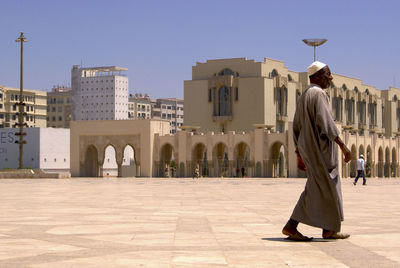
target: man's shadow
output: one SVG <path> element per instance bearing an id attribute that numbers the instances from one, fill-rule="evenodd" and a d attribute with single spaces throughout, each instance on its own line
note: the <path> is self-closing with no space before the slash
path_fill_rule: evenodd
<path id="1" fill-rule="evenodd" d="M 307 241 L 301 241 L 291 240 L 287 238 L 283 237 L 270 237 L 266 238 L 261 238 L 261 240 L 271 241 L 275 242 L 292 243 L 299 243 L 303 242 L 304 243 L 321 242 L 331 242 L 336 241 L 331 239 L 315 238 L 311 239 L 313 240 Z"/>

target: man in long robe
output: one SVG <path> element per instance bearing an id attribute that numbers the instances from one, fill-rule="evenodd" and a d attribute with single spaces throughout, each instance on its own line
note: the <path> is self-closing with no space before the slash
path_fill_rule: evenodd
<path id="1" fill-rule="evenodd" d="M 311 83 L 309 87 L 300 97 L 298 101 L 293 123 L 294 139 L 298 161 L 298 168 L 306 171 L 307 176 L 307 180 L 305 188 L 299 199 L 289 220 L 282 231 L 289 239 L 303 241 L 308 241 L 313 239 L 303 235 L 296 229 L 299 222 L 323 229 L 322 236 L 326 239 L 344 239 L 350 236 L 340 232 L 343 213 L 341 186 L 338 165 L 337 144 L 341 149 L 345 157 L 345 163 L 351 160 L 351 154 L 349 150 L 339 137 L 340 133 L 335 124 L 332 115 L 327 94 L 323 89 L 328 88 L 333 77 L 327 65 L 320 62 L 314 62 L 308 69 L 308 73 Z"/>

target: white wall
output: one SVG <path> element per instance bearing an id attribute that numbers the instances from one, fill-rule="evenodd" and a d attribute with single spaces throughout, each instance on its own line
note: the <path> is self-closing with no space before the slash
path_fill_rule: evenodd
<path id="1" fill-rule="evenodd" d="M 23 148 L 23 166 L 31 168 L 48 170 L 51 171 L 68 171 L 70 167 L 70 129 L 40 128 L 28 128 L 23 130 L 28 134 L 24 138 L 27 142 Z M 19 145 L 14 143 L 17 139 L 14 133 L 20 130 L 13 128 L 4 128 L 0 130 L 0 168 L 19 168 Z"/>
<path id="2" fill-rule="evenodd" d="M 52 171 L 53 170 L 64 170 L 69 171 L 70 167 L 70 129 L 54 128 L 41 128 L 40 131 L 40 168 L 46 170 Z"/>

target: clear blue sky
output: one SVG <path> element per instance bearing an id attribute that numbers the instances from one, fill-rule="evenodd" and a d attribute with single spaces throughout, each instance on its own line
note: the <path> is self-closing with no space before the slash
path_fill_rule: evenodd
<path id="1" fill-rule="evenodd" d="M 276 0 L 272 1 L 200 0 L 121 1 L 115 0 L 68 0 L 0 0 L 0 84 L 19 88 L 19 44 L 14 41 L 22 30 L 29 41 L 24 47 L 24 88 L 46 90 L 57 84 L 69 85 L 71 66 L 82 62 L 85 67 L 113 65 L 127 67 L 131 92 L 149 93 L 153 97 L 183 97 L 183 80 L 191 80 L 191 68 L 198 62 L 204 62 L 208 59 L 243 57 L 260 61 L 265 57 L 282 60 L 289 69 L 295 71 L 305 71 L 313 57 L 313 50 L 300 41 L 305 38 L 327 38 L 328 42 L 317 50 L 318 59 L 329 64 L 333 72 L 361 79 L 366 84 L 382 89 L 395 85 L 400 88 L 400 14 L 400 1 L 393 0 L 377 1 L 341 1 L 292 1 Z"/>

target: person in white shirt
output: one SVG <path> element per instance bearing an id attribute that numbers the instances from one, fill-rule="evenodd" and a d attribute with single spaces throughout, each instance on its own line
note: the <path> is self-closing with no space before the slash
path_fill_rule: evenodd
<path id="1" fill-rule="evenodd" d="M 366 185 L 366 181 L 365 174 L 364 169 L 365 171 L 365 163 L 363 154 L 360 154 L 360 156 L 356 163 L 357 175 L 353 184 L 356 185 L 359 178 L 360 177 L 362 176 L 363 178 L 363 185 Z"/>

